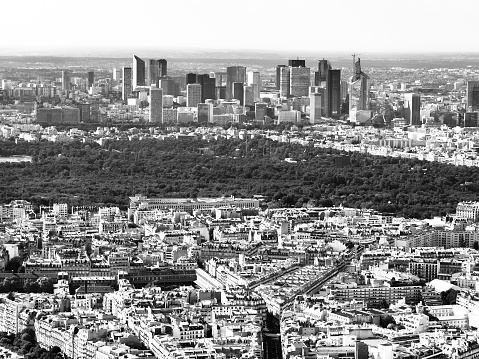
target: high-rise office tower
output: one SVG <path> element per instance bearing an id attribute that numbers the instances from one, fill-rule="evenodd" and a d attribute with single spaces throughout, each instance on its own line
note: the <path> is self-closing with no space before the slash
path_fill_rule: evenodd
<path id="1" fill-rule="evenodd" d="M 342 102 L 346 101 L 346 98 L 348 94 L 348 82 L 346 81 L 341 81 L 340 86 L 340 97 Z"/>
<path id="2" fill-rule="evenodd" d="M 320 60 L 319 59 L 318 66 L 317 78 L 318 82 L 317 84 L 315 83 L 316 86 L 320 86 L 327 87 L 326 83 L 329 71 L 331 70 L 331 65 L 329 61 L 324 59 Z"/>
<path id="3" fill-rule="evenodd" d="M 88 88 L 92 87 L 94 82 L 94 73 L 93 71 L 89 71 L 88 74 Z"/>
<path id="4" fill-rule="evenodd" d="M 479 111 L 479 81 L 468 81 L 467 84 L 466 94 L 467 98 L 467 109 L 466 107 L 467 112 L 474 112 Z"/>
<path id="5" fill-rule="evenodd" d="M 199 84 L 188 84 L 187 87 L 187 107 L 197 107 L 198 103 L 201 103 L 201 85 Z"/>
<path id="6" fill-rule="evenodd" d="M 290 94 L 290 68 L 285 66 L 279 67 L 280 71 L 280 77 L 279 82 L 280 86 L 279 88 L 280 96 L 283 97 L 288 97 Z"/>
<path id="7" fill-rule="evenodd" d="M 240 101 L 240 105 L 243 106 L 244 104 L 244 83 L 242 82 L 234 82 L 233 85 L 233 95 L 232 99 L 235 99 Z"/>
<path id="8" fill-rule="evenodd" d="M 256 102 L 254 97 L 255 95 L 254 90 L 254 86 L 252 85 L 250 86 L 244 86 L 244 101 L 243 99 L 244 106 L 248 106 L 252 108 L 253 107 L 255 102 Z"/>
<path id="9" fill-rule="evenodd" d="M 162 123 L 163 103 L 163 90 L 159 88 L 152 86 L 150 90 L 149 113 L 149 123 Z"/>
<path id="10" fill-rule="evenodd" d="M 133 58 L 133 81 L 132 85 L 134 91 L 137 87 L 142 86 L 146 86 L 146 70 L 145 61 L 144 61 L 140 58 L 134 55 Z"/>
<path id="11" fill-rule="evenodd" d="M 306 67 L 305 64 L 305 60 L 295 59 L 297 60 L 290 60 L 288 61 L 288 65 L 291 67 Z"/>
<path id="12" fill-rule="evenodd" d="M 64 70 L 63 72 L 62 70 L 62 75 L 61 80 L 62 78 L 62 90 L 70 90 L 70 77 L 69 72 L 68 70 Z"/>
<path id="13" fill-rule="evenodd" d="M 277 65 L 276 68 L 276 79 L 275 77 L 276 90 L 280 90 L 281 76 L 281 69 L 286 67 L 286 65 Z"/>
<path id="14" fill-rule="evenodd" d="M 310 94 L 310 123 L 312 124 L 317 123 L 314 121 L 321 120 L 322 114 L 322 97 L 321 93 L 314 92 Z"/>
<path id="15" fill-rule="evenodd" d="M 150 86 L 153 85 L 156 87 L 158 86 L 159 76 L 159 64 L 158 60 L 150 59 L 149 58 L 146 62 L 145 74 L 146 78 L 145 80 L 146 86 Z"/>
<path id="16" fill-rule="evenodd" d="M 195 73 L 188 73 L 186 76 L 186 84 L 193 84 L 197 83 L 197 74 Z"/>
<path id="17" fill-rule="evenodd" d="M 169 95 L 174 97 L 178 96 L 180 92 L 179 85 L 177 82 L 172 79 L 168 78 L 164 78 L 159 80 L 159 87 L 164 90 L 163 91 L 164 95 Z"/>
<path id="18" fill-rule="evenodd" d="M 234 99 L 233 92 L 233 84 L 238 82 L 239 83 L 243 83 L 244 85 L 246 78 L 246 68 L 242 66 L 233 66 L 231 67 L 227 67 L 226 88 L 226 99 L 230 101 L 233 97 Z"/>
<path id="19" fill-rule="evenodd" d="M 113 80 L 118 82 L 119 81 L 121 80 L 121 69 L 113 68 L 112 75 Z"/>
<path id="20" fill-rule="evenodd" d="M 256 71 L 249 71 L 247 74 L 247 85 L 253 87 L 254 97 L 254 101 L 256 102 L 260 101 L 260 86 L 261 88 L 260 72 Z"/>
<path id="21" fill-rule="evenodd" d="M 159 59 L 158 62 L 158 66 L 159 70 L 158 75 L 159 73 L 159 77 L 163 77 L 168 76 L 167 73 L 167 60 L 165 59 Z"/>
<path id="22" fill-rule="evenodd" d="M 211 78 L 215 78 L 215 86 L 218 87 L 226 86 L 226 82 L 227 74 L 226 72 L 210 72 L 210 76 Z"/>
<path id="23" fill-rule="evenodd" d="M 217 86 L 216 89 L 216 99 L 226 99 L 226 86 Z"/>
<path id="24" fill-rule="evenodd" d="M 404 111 L 405 119 L 408 120 L 409 125 L 417 126 L 421 126 L 421 118 L 420 113 L 421 107 L 421 103 L 420 94 L 406 93 L 404 96 Z"/>
<path id="25" fill-rule="evenodd" d="M 357 111 L 368 110 L 369 96 L 369 78 L 361 69 L 360 59 L 358 57 L 358 60 L 354 62 L 354 73 L 350 80 L 349 103 L 349 108 L 350 116 L 353 111 Z"/>
<path id="26" fill-rule="evenodd" d="M 310 68 L 304 67 L 290 67 L 290 95 L 295 97 L 308 96 L 309 94 L 309 88 L 311 84 L 310 75 Z M 293 61 L 299 61 L 298 59 Z"/>
<path id="27" fill-rule="evenodd" d="M 128 98 L 132 93 L 132 68 L 128 67 L 123 67 L 122 70 L 122 98 L 124 102 L 127 102 Z"/>
<path id="28" fill-rule="evenodd" d="M 198 103 L 197 105 L 198 119 L 198 123 L 208 123 L 213 121 L 213 104 L 209 103 Z"/>
<path id="29" fill-rule="evenodd" d="M 330 69 L 327 71 L 326 84 L 326 99 L 325 108 L 326 116 L 329 117 L 338 118 L 341 113 L 341 70 L 337 69 Z"/>
<path id="30" fill-rule="evenodd" d="M 215 79 L 214 78 L 210 78 L 210 74 L 200 74 L 196 76 L 197 80 L 197 83 L 201 85 L 201 92 L 202 94 L 201 98 L 201 102 L 204 103 L 207 99 L 211 99 L 212 100 L 216 99 L 215 83 Z"/>

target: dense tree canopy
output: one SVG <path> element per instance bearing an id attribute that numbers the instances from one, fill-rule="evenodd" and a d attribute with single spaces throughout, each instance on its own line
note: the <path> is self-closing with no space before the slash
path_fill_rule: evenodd
<path id="1" fill-rule="evenodd" d="M 29 155 L 33 157 L 32 163 L 0 163 L 0 204 L 15 199 L 31 200 L 35 205 L 46 205 L 56 202 L 66 202 L 72 205 L 119 205 L 126 209 L 129 196 L 139 193 L 149 196 L 179 197 L 232 195 L 245 197 L 257 194 L 265 195 L 275 206 L 338 205 L 376 209 L 410 217 L 423 218 L 454 212 L 457 202 L 463 200 L 478 200 L 479 186 L 479 168 L 459 167 L 432 162 L 373 156 L 357 153 L 350 153 L 350 165 L 340 168 L 335 165 L 335 159 L 340 153 L 333 150 L 277 142 L 266 139 L 244 141 L 223 139 L 212 141 L 193 140 L 185 141 L 170 139 L 164 141 L 150 139 L 111 141 L 105 145 L 73 143 L 65 144 L 42 142 L 36 144 L 3 142 L 0 155 Z M 297 163 L 285 162 L 284 158 L 293 158 Z"/>

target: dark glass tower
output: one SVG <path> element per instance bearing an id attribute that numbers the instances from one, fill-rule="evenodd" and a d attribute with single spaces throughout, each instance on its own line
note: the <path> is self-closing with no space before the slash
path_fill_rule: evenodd
<path id="1" fill-rule="evenodd" d="M 134 89 L 139 86 L 145 86 L 146 84 L 146 70 L 145 61 L 144 61 L 140 58 L 134 55 L 133 58 L 133 89 Z"/>

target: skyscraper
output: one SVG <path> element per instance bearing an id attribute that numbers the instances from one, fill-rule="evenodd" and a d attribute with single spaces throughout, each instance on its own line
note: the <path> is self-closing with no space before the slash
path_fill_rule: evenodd
<path id="1" fill-rule="evenodd" d="M 150 59 L 146 61 L 146 69 L 145 74 L 146 78 L 145 82 L 147 86 L 149 86 L 153 85 L 156 87 L 158 86 L 159 74 L 159 64 L 158 60 Z"/>
<path id="2" fill-rule="evenodd" d="M 243 106 L 244 104 L 244 83 L 242 82 L 234 82 L 233 85 L 233 95 L 232 99 L 235 99 L 240 101 L 240 105 Z"/>
<path id="3" fill-rule="evenodd" d="M 170 95 L 175 97 L 179 95 L 180 93 L 180 87 L 179 83 L 172 79 L 168 77 L 167 78 L 163 78 L 159 80 L 159 87 L 163 89 L 164 96 L 165 95 Z"/>
<path id="4" fill-rule="evenodd" d="M 420 114 L 421 106 L 421 100 L 419 94 L 408 93 L 404 95 L 404 112 L 405 118 L 410 125 L 417 126 L 421 126 L 421 118 Z"/>
<path id="5" fill-rule="evenodd" d="M 189 84 L 193 84 L 197 83 L 197 74 L 195 73 L 188 73 L 186 76 L 186 83 Z"/>
<path id="6" fill-rule="evenodd" d="M 149 123 L 162 123 L 163 103 L 163 90 L 159 88 L 152 86 L 150 90 L 149 116 Z"/>
<path id="7" fill-rule="evenodd" d="M 167 73 L 167 60 L 165 59 L 159 59 L 158 62 L 159 73 L 158 71 L 160 77 L 163 77 L 168 76 Z"/>
<path id="8" fill-rule="evenodd" d="M 92 87 L 94 82 L 94 73 L 93 71 L 89 71 L 88 74 L 88 88 Z"/>
<path id="9" fill-rule="evenodd" d="M 309 88 L 311 83 L 310 76 L 310 68 L 304 67 L 290 67 L 290 95 L 295 97 L 308 96 L 309 94 Z M 292 61 L 301 61 L 299 60 L 289 60 Z"/>
<path id="10" fill-rule="evenodd" d="M 326 116 L 336 118 L 341 114 L 341 70 L 337 69 L 330 69 L 327 71 L 326 86 L 326 101 L 325 106 Z"/>
<path id="11" fill-rule="evenodd" d="M 132 91 L 132 68 L 128 67 L 123 67 L 122 72 L 122 76 L 123 80 L 122 85 L 122 98 L 124 102 L 127 102 L 129 96 L 131 95 Z"/>
<path id="12" fill-rule="evenodd" d="M 305 60 L 295 59 L 297 60 L 290 60 L 288 61 L 288 65 L 291 67 L 305 67 Z"/>
<path id="13" fill-rule="evenodd" d="M 331 69 L 331 65 L 329 61 L 324 59 L 320 60 L 319 59 L 318 66 L 318 73 L 317 71 L 318 77 L 318 82 L 317 84 L 315 83 L 316 86 L 320 86 L 327 87 L 326 83 L 328 76 L 328 74 Z"/>
<path id="14" fill-rule="evenodd" d="M 63 91 L 68 90 L 70 90 L 70 77 L 69 72 L 68 70 L 64 70 L 63 72 L 62 70 L 62 78 L 61 76 L 62 82 L 62 89 Z"/>
<path id="15" fill-rule="evenodd" d="M 140 58 L 134 55 L 133 58 L 133 82 L 132 84 L 133 90 L 140 86 L 146 86 L 146 76 L 145 61 L 144 61 Z"/>
<path id="16" fill-rule="evenodd" d="M 255 103 L 256 102 L 260 101 L 260 89 L 261 83 L 260 76 L 260 72 L 254 71 L 249 71 L 247 74 L 247 85 L 253 87 L 254 99 Z"/>
<path id="17" fill-rule="evenodd" d="M 317 120 L 321 120 L 322 112 L 322 97 L 321 93 L 311 93 L 310 96 L 310 122 L 311 124 L 315 124 Z"/>
<path id="18" fill-rule="evenodd" d="M 283 97 L 288 97 L 290 94 L 290 68 L 285 66 L 279 67 L 280 71 L 279 88 L 280 96 Z"/>
<path id="19" fill-rule="evenodd" d="M 210 74 L 200 74 L 196 76 L 197 83 L 201 85 L 201 102 L 203 103 L 208 99 L 212 99 L 213 101 L 216 97 L 215 88 L 215 80 L 214 78 L 210 78 Z"/>
<path id="20" fill-rule="evenodd" d="M 197 107 L 198 103 L 201 103 L 201 85 L 199 84 L 188 84 L 187 87 L 187 107 Z"/>
<path id="21" fill-rule="evenodd" d="M 466 95 L 467 93 L 467 112 L 474 112 L 479 111 L 479 81 L 468 81 L 467 84 Z"/>
<path id="22" fill-rule="evenodd" d="M 276 75 L 275 82 L 277 91 L 278 90 L 280 90 L 281 74 L 281 68 L 283 68 L 287 66 L 285 65 L 277 65 L 276 68 Z"/>
<path id="23" fill-rule="evenodd" d="M 244 106 L 250 106 L 251 108 L 253 107 L 255 102 L 256 102 L 254 98 L 255 95 L 254 90 L 254 86 L 252 85 L 250 86 L 244 86 L 244 98 L 243 102 Z"/>
<path id="24" fill-rule="evenodd" d="M 354 73 L 350 80 L 349 103 L 349 108 L 350 116 L 353 111 L 357 111 L 368 110 L 369 96 L 369 78 L 361 69 L 360 58 L 354 63 Z"/>
<path id="25" fill-rule="evenodd" d="M 235 82 L 239 82 L 244 84 L 246 79 L 246 68 L 242 66 L 233 66 L 231 67 L 227 67 L 226 88 L 226 99 L 230 101 L 233 97 L 234 99 L 233 92 L 233 85 Z"/>
<path id="26" fill-rule="evenodd" d="M 113 72 L 112 76 L 114 81 L 118 81 L 117 82 L 121 80 L 121 70 L 116 68 L 113 68 Z"/>

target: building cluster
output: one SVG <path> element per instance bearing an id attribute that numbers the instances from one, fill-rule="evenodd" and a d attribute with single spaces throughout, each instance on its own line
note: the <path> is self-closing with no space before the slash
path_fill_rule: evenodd
<path id="1" fill-rule="evenodd" d="M 436 127 L 440 126 L 474 128 L 479 126 L 479 105 L 477 73 L 471 70 L 451 69 L 417 69 L 415 78 L 410 69 L 392 68 L 392 72 L 402 75 L 402 82 L 389 80 L 392 76 L 381 77 L 389 71 L 373 70 L 377 78 L 372 79 L 363 71 L 360 59 L 354 56 L 352 70 L 347 68 L 335 69 L 329 60 L 324 59 L 317 61 L 317 66 L 309 67 L 304 59 L 290 60 L 273 68 L 273 75 L 269 70 L 262 73 L 256 68 L 248 69 L 244 66 L 230 66 L 204 74 L 171 72 L 165 59 L 143 59 L 134 54 L 130 65 L 110 70 L 108 77 L 95 75 L 95 71 L 86 71 L 83 75 L 71 70 L 62 70 L 58 78 L 21 81 L 3 79 L 0 97 L 11 102 L 0 110 L 0 118 L 12 119 L 21 123 L 37 123 L 43 125 L 68 125 L 84 123 L 106 124 L 110 123 L 127 124 L 137 123 L 155 125 L 167 124 L 176 125 L 194 122 L 201 123 L 213 123 L 224 126 L 231 123 L 291 123 L 316 124 L 328 121 L 349 120 L 350 123 L 403 128 L 407 126 L 422 127 Z M 444 83 L 430 83 L 432 79 L 445 72 Z"/>
<path id="2" fill-rule="evenodd" d="M 400 218 L 370 210 L 338 207 L 316 208 L 260 209 L 261 198 L 151 198 L 137 194 L 132 196 L 126 214 L 115 207 L 78 208 L 58 203 L 35 211 L 30 202 L 19 200 L 1 206 L 2 266 L 15 257 L 23 257 L 22 271 L 1 273 L 2 286 L 13 292 L 0 297 L 0 331 L 18 333 L 27 328 L 34 328 L 39 344 L 46 348 L 58 347 L 70 358 L 166 358 L 189 357 L 252 358 L 281 356 L 285 358 L 367 358 L 424 357 L 465 358 L 476 353 L 479 322 L 479 257 L 478 202 L 459 202 L 455 215 L 423 221 Z M 51 294 L 20 293 L 34 281 L 48 278 L 55 283 Z M 279 322 L 280 333 L 266 332 L 274 323 L 274 316 Z"/>

